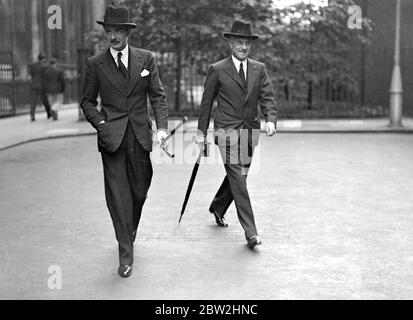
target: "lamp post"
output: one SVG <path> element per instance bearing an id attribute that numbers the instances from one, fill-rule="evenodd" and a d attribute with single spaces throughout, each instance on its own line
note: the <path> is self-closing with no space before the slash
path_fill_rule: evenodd
<path id="1" fill-rule="evenodd" d="M 15 29 L 14 20 L 14 2 L 10 0 L 10 7 L 9 5 L 10 11 L 9 21 L 10 43 L 10 55 L 11 77 L 8 76 L 8 78 L 11 82 L 11 94 L 10 98 L 12 109 L 12 115 L 15 115 L 16 111 L 16 90 L 15 75 L 14 54 L 14 27 Z"/>
<path id="2" fill-rule="evenodd" d="M 394 127 L 402 127 L 402 95 L 403 91 L 402 86 L 402 82 L 400 64 L 400 4 L 401 0 L 397 0 L 396 7 L 396 25 L 395 40 L 394 61 L 394 65 L 392 75 L 390 91 L 390 121 L 389 126 Z"/>
<path id="3" fill-rule="evenodd" d="M 85 117 L 81 107 L 80 103 L 82 99 L 83 89 L 83 82 L 85 70 L 85 65 L 87 57 L 86 58 L 86 53 L 84 41 L 85 25 L 84 21 L 85 17 L 85 5 L 84 1 L 79 2 L 80 8 L 80 48 L 77 49 L 77 64 L 78 68 L 77 72 L 78 80 L 78 99 L 79 103 L 78 112 L 78 121 L 84 121 Z"/>

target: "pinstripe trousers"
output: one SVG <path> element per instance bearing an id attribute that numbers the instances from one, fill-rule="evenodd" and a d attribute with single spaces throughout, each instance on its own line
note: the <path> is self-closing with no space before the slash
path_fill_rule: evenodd
<path id="1" fill-rule="evenodd" d="M 129 121 L 120 147 L 113 153 L 101 152 L 104 172 L 105 192 L 107 206 L 114 226 L 116 238 L 119 246 L 119 259 L 120 265 L 126 264 L 133 265 L 133 232 L 137 231 L 143 207 L 152 178 L 153 171 L 149 152 L 143 148 L 137 139 Z"/>

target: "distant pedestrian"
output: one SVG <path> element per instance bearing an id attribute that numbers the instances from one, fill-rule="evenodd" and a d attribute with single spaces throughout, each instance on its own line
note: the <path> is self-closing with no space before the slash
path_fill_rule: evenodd
<path id="1" fill-rule="evenodd" d="M 260 106 L 265 118 L 266 123 L 265 128 L 267 135 L 272 136 L 276 131 L 277 110 L 275 97 L 269 76 L 263 63 L 248 58 L 254 40 L 258 39 L 258 35 L 252 34 L 250 24 L 235 20 L 231 31 L 223 34 L 227 38 L 231 52 L 230 56 L 210 66 L 207 74 L 199 115 L 197 143 L 202 146 L 206 138 L 211 110 L 214 100 L 218 101 L 214 119 L 214 129 L 215 141 L 223 158 L 226 175 L 209 208 L 210 212 L 214 215 L 217 225 L 221 227 L 228 227 L 224 216 L 231 203 L 235 202 L 238 218 L 244 230 L 248 247 L 252 248 L 261 243 L 257 230 L 246 181 L 248 171 L 251 164 L 254 149 L 258 142 L 260 134 L 260 120 L 257 107 Z"/>
<path id="2" fill-rule="evenodd" d="M 29 65 L 29 72 L 31 76 L 31 88 L 30 86 L 31 106 L 30 111 L 31 121 L 35 121 L 36 104 L 39 96 L 45 108 L 47 114 L 47 118 L 51 118 L 51 108 L 49 103 L 47 97 L 46 93 L 44 89 L 44 72 L 47 66 L 47 56 L 43 53 L 38 54 L 38 62 Z"/>
<path id="3" fill-rule="evenodd" d="M 64 98 L 63 94 L 65 89 L 64 71 L 57 66 L 57 60 L 53 57 L 50 61 L 50 66 L 45 69 L 44 76 L 44 84 L 45 90 L 47 94 L 47 98 L 51 106 L 51 113 L 54 121 L 58 119 L 58 111 L 63 103 L 63 98 Z"/>

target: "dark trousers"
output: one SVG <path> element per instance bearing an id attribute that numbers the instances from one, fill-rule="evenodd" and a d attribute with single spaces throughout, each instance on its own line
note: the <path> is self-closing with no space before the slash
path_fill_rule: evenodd
<path id="1" fill-rule="evenodd" d="M 119 245 L 119 260 L 120 264 L 133 265 L 133 233 L 137 231 L 141 215 L 143 205 L 146 199 L 148 190 L 152 179 L 153 171 L 149 152 L 142 147 L 136 138 L 132 127 L 129 122 L 123 140 L 118 150 L 113 153 L 108 153 L 102 152 L 102 157 L 104 173 L 106 203 L 111 216 L 115 231 L 116 238 Z"/>
<path id="2" fill-rule="evenodd" d="M 31 87 L 31 106 L 30 111 L 31 119 L 35 119 L 36 106 L 37 104 L 38 97 L 40 97 L 40 99 L 45 108 L 48 117 L 52 116 L 51 115 L 51 107 L 49 101 L 48 102 L 46 91 L 38 87 Z"/>
<path id="3" fill-rule="evenodd" d="M 243 148 L 240 143 L 230 146 L 218 146 L 223 159 L 226 172 L 226 175 L 210 206 L 210 210 L 215 210 L 216 213 L 222 217 L 224 216 L 230 204 L 234 201 L 236 208 L 238 218 L 247 238 L 258 234 L 257 231 L 249 194 L 247 188 L 247 184 L 246 180 L 249 168 L 251 164 L 254 148 L 250 145 L 250 138 L 247 146 L 245 143 Z"/>

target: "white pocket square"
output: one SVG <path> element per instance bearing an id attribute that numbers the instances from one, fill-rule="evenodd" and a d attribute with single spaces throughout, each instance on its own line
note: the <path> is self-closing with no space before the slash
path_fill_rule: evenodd
<path id="1" fill-rule="evenodd" d="M 148 75 L 149 75 L 149 71 L 145 69 L 143 69 L 143 70 L 140 75 L 142 76 L 140 77 L 144 77 Z"/>

